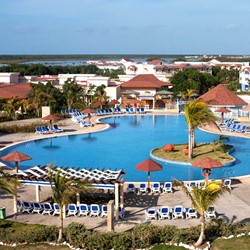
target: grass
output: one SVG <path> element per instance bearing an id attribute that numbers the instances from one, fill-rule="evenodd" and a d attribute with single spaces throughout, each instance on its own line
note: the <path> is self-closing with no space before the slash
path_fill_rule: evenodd
<path id="1" fill-rule="evenodd" d="M 160 158 L 174 161 L 185 162 L 191 162 L 196 161 L 205 157 L 209 157 L 213 159 L 217 160 L 220 162 L 228 162 L 233 160 L 233 158 L 226 153 L 219 150 L 215 150 L 215 147 L 218 147 L 213 144 L 198 144 L 193 150 L 193 159 L 191 160 L 188 159 L 188 155 L 184 155 L 184 145 L 174 145 L 174 151 L 170 152 L 165 151 L 163 147 L 158 148 L 153 150 L 152 153 L 156 156 Z M 227 150 L 228 150 L 233 147 L 229 145 L 228 145 Z"/>
<path id="2" fill-rule="evenodd" d="M 171 250 L 183 250 L 187 248 L 176 246 L 171 246 L 163 244 L 158 244 L 156 245 L 152 248 L 150 249 L 155 250 L 166 250 L 164 249 Z"/>
<path id="3" fill-rule="evenodd" d="M 218 239 L 213 242 L 212 242 L 211 246 L 211 250 L 233 250 L 237 249 L 244 250 L 249 250 L 250 248 L 250 236 L 241 236 L 243 237 L 228 239 Z"/>
<path id="4" fill-rule="evenodd" d="M 15 231 L 19 231 L 30 230 L 38 228 L 44 227 L 44 225 L 36 224 L 26 224 L 24 223 L 14 222 L 6 220 L 0 220 L 0 229 L 3 228 L 1 229 L 6 229 L 10 228 L 14 230 Z"/>

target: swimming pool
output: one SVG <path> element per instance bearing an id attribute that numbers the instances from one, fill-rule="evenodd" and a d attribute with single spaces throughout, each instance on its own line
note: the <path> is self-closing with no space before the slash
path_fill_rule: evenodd
<path id="1" fill-rule="evenodd" d="M 102 122 L 109 124 L 110 128 L 101 132 L 77 135 L 73 135 L 36 140 L 18 144 L 11 147 L 7 148 L 0 152 L 0 157 L 14 151 L 19 151 L 32 157 L 32 160 L 19 163 L 19 169 L 26 169 L 38 165 L 45 165 L 52 162 L 57 166 L 97 168 L 124 169 L 126 173 L 125 178 L 126 181 L 147 181 L 147 173 L 135 170 L 135 165 L 148 158 L 152 149 L 170 143 L 176 144 L 181 143 L 187 143 L 188 136 L 184 115 L 129 115 L 127 116 L 112 117 L 102 119 Z M 236 151 L 232 154 L 237 160 L 234 166 L 215 169 L 212 172 L 211 178 L 220 178 L 230 176 L 250 175 L 249 159 L 250 159 L 250 139 L 235 137 L 231 136 L 229 143 L 235 146 Z M 203 179 L 200 169 L 196 169 L 191 166 L 175 165 L 162 162 L 163 170 L 158 172 L 151 173 L 151 181 L 166 181 L 175 178 L 182 180 L 188 180 Z M 213 134 L 197 130 L 196 135 L 197 142 L 210 142 L 218 139 L 218 135 Z"/>

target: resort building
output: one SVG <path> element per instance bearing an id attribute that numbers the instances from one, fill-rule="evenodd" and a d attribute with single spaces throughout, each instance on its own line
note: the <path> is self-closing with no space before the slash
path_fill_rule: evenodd
<path id="1" fill-rule="evenodd" d="M 241 86 L 242 91 L 247 91 L 249 90 L 250 76 L 250 67 L 248 66 L 244 67 L 242 67 L 239 72 L 239 82 Z"/>
<path id="2" fill-rule="evenodd" d="M 157 91 L 162 87 L 168 88 L 172 89 L 172 83 L 160 81 L 157 77 L 152 74 L 142 74 L 135 77 L 128 81 L 123 83 L 120 85 L 121 89 L 121 95 L 122 107 L 139 106 L 143 106 L 147 109 L 164 108 L 169 104 L 169 108 L 172 103 L 171 95 L 169 95 L 164 99 L 157 96 Z"/>

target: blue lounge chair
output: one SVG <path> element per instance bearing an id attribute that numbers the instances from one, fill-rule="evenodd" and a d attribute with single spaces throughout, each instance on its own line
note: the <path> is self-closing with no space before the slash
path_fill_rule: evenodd
<path id="1" fill-rule="evenodd" d="M 22 212 L 22 202 L 19 200 L 17 200 L 17 208 L 18 212 Z"/>
<path id="2" fill-rule="evenodd" d="M 232 125 L 231 123 L 228 123 L 224 126 L 220 127 L 220 129 L 225 130 L 229 130 Z"/>
<path id="3" fill-rule="evenodd" d="M 141 112 L 139 108 L 136 108 L 136 112 L 137 114 L 141 113 Z"/>
<path id="4" fill-rule="evenodd" d="M 125 218 L 125 214 L 126 214 L 125 208 L 119 207 L 118 211 L 119 217 L 119 218 L 123 218 L 121 219 Z"/>
<path id="5" fill-rule="evenodd" d="M 161 193 L 161 187 L 159 182 L 156 182 L 152 184 L 151 187 L 151 192 L 154 193 Z"/>
<path id="6" fill-rule="evenodd" d="M 65 130 L 58 128 L 58 126 L 56 123 L 55 125 L 54 123 L 53 128 L 56 132 L 63 132 Z"/>
<path id="7" fill-rule="evenodd" d="M 216 214 L 215 207 L 213 206 L 209 206 L 207 210 L 206 210 L 204 214 L 205 214 L 205 218 L 207 219 L 212 218 L 216 218 Z"/>
<path id="8" fill-rule="evenodd" d="M 172 210 L 172 218 L 175 219 L 181 218 L 184 219 L 184 210 L 182 206 L 175 206 Z"/>
<path id="9" fill-rule="evenodd" d="M 235 129 L 234 131 L 237 132 L 241 132 L 242 126 L 241 124 L 238 124 Z"/>
<path id="10" fill-rule="evenodd" d="M 147 187 L 146 183 L 140 183 L 138 190 L 139 195 L 140 194 L 143 193 L 147 193 Z"/>
<path id="11" fill-rule="evenodd" d="M 68 216 L 72 215 L 77 216 L 78 212 L 78 208 L 77 208 L 76 204 L 69 204 L 68 207 L 68 211 L 67 216 Z"/>
<path id="12" fill-rule="evenodd" d="M 95 216 L 99 216 L 100 214 L 100 206 L 97 204 L 91 204 L 90 209 L 90 217 Z"/>
<path id="13" fill-rule="evenodd" d="M 231 191 L 231 179 L 225 179 L 223 183 L 224 183 L 225 187 L 226 185 Z"/>
<path id="14" fill-rule="evenodd" d="M 171 192 L 172 194 L 172 191 L 173 193 L 172 182 L 165 182 L 163 186 L 163 193 Z"/>
<path id="15" fill-rule="evenodd" d="M 135 112 L 134 108 L 132 107 L 130 107 L 129 112 L 130 114 L 134 114 Z"/>
<path id="16" fill-rule="evenodd" d="M 33 208 L 33 207 L 29 202 L 23 201 L 22 202 L 22 212 L 27 212 L 28 213 L 32 212 Z"/>
<path id="17" fill-rule="evenodd" d="M 135 187 L 133 183 L 129 183 L 127 187 L 127 191 L 125 192 L 130 193 L 135 193 L 136 191 Z"/>
<path id="18" fill-rule="evenodd" d="M 198 218 L 198 216 L 197 211 L 193 208 L 185 208 L 186 219 L 197 218 Z"/>
<path id="19" fill-rule="evenodd" d="M 158 216 L 160 220 L 163 219 L 171 219 L 171 217 L 170 210 L 168 206 L 162 206 L 162 207 L 158 209 L 158 215 L 160 216 Z"/>
<path id="20" fill-rule="evenodd" d="M 82 216 L 80 215 L 87 216 L 89 213 L 89 208 L 87 204 L 80 204 L 79 207 L 79 211 L 78 216 Z"/>
<path id="21" fill-rule="evenodd" d="M 60 215 L 60 209 L 58 204 L 57 203 L 53 203 L 53 216 L 58 215 Z"/>
<path id="22" fill-rule="evenodd" d="M 41 204 L 42 203 L 37 202 L 33 202 L 33 208 L 32 213 L 36 213 L 40 214 L 43 210 L 43 208 Z"/>
<path id="23" fill-rule="evenodd" d="M 129 108 L 124 109 L 126 110 L 126 113 L 130 113 L 130 112 Z"/>
<path id="24" fill-rule="evenodd" d="M 36 130 L 35 133 L 38 134 L 43 134 L 43 133 L 40 127 L 38 126 L 36 126 L 35 129 Z"/>
<path id="25" fill-rule="evenodd" d="M 242 133 L 246 132 L 247 126 L 245 125 L 243 125 L 239 131 L 235 131 L 241 133 Z"/>
<path id="26" fill-rule="evenodd" d="M 45 126 L 41 126 L 41 130 L 43 134 L 49 134 L 51 132 L 47 130 Z"/>
<path id="27" fill-rule="evenodd" d="M 117 112 L 120 114 L 122 114 L 123 113 L 120 108 L 117 108 Z"/>
<path id="28" fill-rule="evenodd" d="M 140 113 L 144 114 L 145 113 L 145 109 L 143 108 L 142 107 Z"/>
<path id="29" fill-rule="evenodd" d="M 81 128 L 86 127 L 92 127 L 93 125 L 93 123 L 84 121 L 81 121 L 80 123 L 80 127 L 83 127 Z"/>
<path id="30" fill-rule="evenodd" d="M 52 128 L 49 124 L 48 127 L 48 131 L 52 133 L 56 133 L 58 132 L 54 129 L 53 125 Z"/>
<path id="31" fill-rule="evenodd" d="M 100 217 L 103 218 L 108 216 L 108 212 L 107 205 L 103 205 L 102 204 L 101 209 Z"/>
<path id="32" fill-rule="evenodd" d="M 233 124 L 233 126 L 232 126 L 228 129 L 226 129 L 232 132 L 236 129 L 237 125 L 238 124 Z"/>
<path id="33" fill-rule="evenodd" d="M 155 209 L 153 208 L 149 208 L 145 209 L 145 212 L 146 220 L 149 219 L 153 219 L 157 220 L 157 213 Z"/>

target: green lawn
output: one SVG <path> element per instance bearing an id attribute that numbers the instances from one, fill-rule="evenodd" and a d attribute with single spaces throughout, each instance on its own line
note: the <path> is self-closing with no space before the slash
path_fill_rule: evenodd
<path id="1" fill-rule="evenodd" d="M 70 248 L 66 246 L 55 246 L 48 244 L 29 244 L 27 245 L 20 245 L 16 247 L 14 247 L 0 246 L 0 250 L 69 250 Z"/>
<path id="2" fill-rule="evenodd" d="M 166 250 L 164 249 L 171 250 L 183 250 L 187 248 L 176 246 L 171 246 L 163 244 L 159 244 L 157 245 L 156 245 L 152 248 L 150 249 L 155 250 Z"/>
<path id="3" fill-rule="evenodd" d="M 186 162 L 191 162 L 196 161 L 205 157 L 209 157 L 213 159 L 217 160 L 221 162 L 228 162 L 234 159 L 231 157 L 226 153 L 219 151 L 214 151 L 214 150 L 216 146 L 212 144 L 198 144 L 196 148 L 193 149 L 193 158 L 191 161 L 189 160 L 187 155 L 184 154 L 184 145 L 174 145 L 174 151 L 170 152 L 165 151 L 162 147 L 153 150 L 153 155 L 157 156 L 157 157 L 174 161 Z M 233 148 L 230 145 L 229 148 Z"/>

